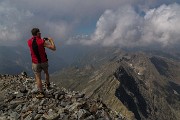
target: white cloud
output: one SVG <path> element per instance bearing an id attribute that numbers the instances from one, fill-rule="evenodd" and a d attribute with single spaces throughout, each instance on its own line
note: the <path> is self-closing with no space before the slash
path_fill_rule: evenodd
<path id="1" fill-rule="evenodd" d="M 175 44 L 178 42 L 180 42 L 180 27 L 179 23 L 180 19 L 180 5 L 178 4 L 173 4 L 169 5 L 163 5 L 156 9 L 149 10 L 144 18 L 145 25 L 144 26 L 142 39 L 146 42 L 149 42 L 162 43 L 163 46 L 166 46 L 170 44 Z"/>
<path id="2" fill-rule="evenodd" d="M 52 36 L 56 38 L 63 39 L 61 38 L 66 39 L 67 36 L 69 36 L 69 34 L 72 29 L 72 27 L 71 29 L 72 25 L 67 25 L 69 24 L 64 21 L 54 22 L 47 21 L 47 23 L 45 25 L 45 29 L 47 29 L 47 34 L 46 32 L 47 36 L 49 33 L 49 36 Z"/>
<path id="3" fill-rule="evenodd" d="M 26 40 L 31 36 L 30 31 L 33 27 L 39 27 L 44 35 L 52 35 L 53 38 L 58 40 L 63 38 L 64 40 L 73 35 L 78 31 L 82 31 L 90 28 L 83 28 L 87 26 L 94 26 L 95 22 L 94 21 L 98 20 L 97 27 L 94 34 L 90 37 L 87 38 L 90 40 L 79 40 L 84 44 L 93 44 L 112 45 L 117 44 L 127 46 L 125 45 L 134 46 L 134 44 L 140 44 L 137 41 L 142 41 L 141 39 L 148 36 L 140 31 L 143 30 L 149 32 L 149 36 L 152 34 L 150 30 L 146 29 L 148 26 L 145 21 L 143 17 L 139 16 L 130 6 L 135 6 L 137 7 L 142 6 L 143 8 L 148 10 L 150 4 L 154 4 L 157 2 L 149 0 L 146 2 L 142 0 L 91 0 L 87 1 L 81 0 L 1 0 L 0 3 L 0 43 L 4 45 L 8 42 L 10 43 L 13 41 L 21 42 Z M 168 39 L 169 35 L 165 36 L 163 37 Z M 134 38 L 136 38 L 136 42 L 134 43 Z M 143 41 L 144 45 L 147 41 Z M 124 5 L 128 8 L 123 8 Z M 77 30 L 78 28 L 83 29 L 81 30 Z M 98 21 L 99 16 L 100 18 Z M 164 39 L 161 40 L 164 41 Z"/>
<path id="4" fill-rule="evenodd" d="M 22 32 L 23 30 L 21 29 L 23 25 L 24 21 L 25 21 L 34 15 L 29 11 L 26 11 L 20 10 L 10 5 L 11 4 L 7 1 L 3 1 L 1 2 L 0 3 L 0 19 L 1 17 L 0 22 L 0 41 L 1 43 L 5 42 L 6 44 L 6 41 L 11 42 L 9 41 L 14 41 L 18 40 L 22 38 Z"/>
<path id="5" fill-rule="evenodd" d="M 145 46 L 149 46 L 160 45 L 161 47 L 168 46 L 176 44 L 180 42 L 180 23 L 179 25 L 180 17 L 180 5 L 175 3 L 175 4 L 166 5 L 162 5 L 158 8 L 150 9 L 146 12 L 144 16 L 143 15 L 139 15 L 131 6 L 125 6 L 115 11 L 111 10 L 106 10 L 101 16 L 98 21 L 96 25 L 96 29 L 94 33 L 89 40 L 80 40 L 80 43 L 83 44 L 90 45 L 95 44 L 99 44 L 105 46 L 124 46 L 128 47 Z"/>

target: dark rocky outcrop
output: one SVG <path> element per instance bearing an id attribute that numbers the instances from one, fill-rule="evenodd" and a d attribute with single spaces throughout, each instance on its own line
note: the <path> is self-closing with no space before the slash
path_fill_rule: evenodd
<path id="1" fill-rule="evenodd" d="M 87 98 L 83 93 L 72 91 L 74 92 L 71 92 L 63 88 L 61 88 L 57 87 L 54 83 L 51 83 L 51 89 L 47 90 L 48 89 L 44 89 L 45 93 L 45 97 L 38 100 L 35 96 L 37 92 L 34 81 L 36 81 L 32 78 L 31 78 L 24 74 L 18 75 L 9 75 L 5 74 L 7 75 L 0 75 L 0 90 L 1 88 L 0 97 L 0 120 L 4 120 L 8 119 L 13 120 L 20 120 L 18 119 L 25 120 L 120 120 L 125 119 L 120 113 L 116 113 L 112 111 L 99 99 L 94 100 Z M 44 83 L 43 81 L 43 85 L 44 87 Z"/>
<path id="2" fill-rule="evenodd" d="M 149 59 L 146 55 L 141 54 L 131 57 L 134 58 L 127 61 L 123 61 L 120 63 L 118 68 L 114 74 L 117 79 L 120 83 L 118 89 L 117 87 L 116 92 L 115 94 L 118 98 L 128 109 L 134 113 L 136 119 L 141 120 L 141 119 L 146 120 L 156 119 L 159 120 L 178 120 L 179 116 L 179 107 L 177 107 L 180 103 L 179 99 L 180 97 L 178 91 L 179 88 L 178 85 L 172 82 L 169 83 L 168 79 L 167 79 L 163 76 L 161 76 L 161 72 L 155 68 L 158 67 L 149 61 L 153 59 Z M 160 62 L 162 63 L 158 65 L 160 66 L 166 66 L 166 62 Z"/>
<path id="3" fill-rule="evenodd" d="M 123 67 L 120 67 L 116 73 L 115 72 L 115 76 L 119 79 L 121 83 L 119 87 L 116 89 L 116 93 L 115 94 L 129 109 L 131 111 L 135 114 L 135 117 L 139 120 L 141 119 L 141 115 L 140 115 L 141 113 L 143 117 L 144 115 L 144 118 L 147 118 L 148 116 L 149 107 L 140 91 L 136 82 L 132 76 L 127 73 Z"/>

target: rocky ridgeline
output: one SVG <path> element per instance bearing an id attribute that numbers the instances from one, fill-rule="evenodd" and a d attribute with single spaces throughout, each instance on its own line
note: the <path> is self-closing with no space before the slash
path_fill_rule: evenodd
<path id="1" fill-rule="evenodd" d="M 36 120 L 112 120 L 120 120 L 125 119 L 120 113 L 116 113 L 107 108 L 105 104 L 100 100 L 92 100 L 88 98 L 86 98 L 84 94 L 77 92 L 71 92 L 62 88 L 57 87 L 55 84 L 51 83 L 51 89 L 47 90 L 48 89 L 44 89 L 45 93 L 45 97 L 38 100 L 35 96 L 37 92 L 37 88 L 35 86 L 35 81 L 34 79 L 27 76 L 23 73 L 20 75 L 0 75 L 0 90 L 1 88 L 0 97 L 0 120 Z M 43 81 L 43 86 L 45 86 L 44 83 Z"/>

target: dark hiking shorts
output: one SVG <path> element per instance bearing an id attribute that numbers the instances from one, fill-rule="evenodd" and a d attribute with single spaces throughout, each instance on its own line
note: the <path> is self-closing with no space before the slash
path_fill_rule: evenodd
<path id="1" fill-rule="evenodd" d="M 46 63 L 40 63 L 36 64 L 32 63 L 32 69 L 34 73 L 34 74 L 39 73 L 43 70 L 43 71 L 47 71 L 48 69 L 48 62 L 44 62 Z"/>

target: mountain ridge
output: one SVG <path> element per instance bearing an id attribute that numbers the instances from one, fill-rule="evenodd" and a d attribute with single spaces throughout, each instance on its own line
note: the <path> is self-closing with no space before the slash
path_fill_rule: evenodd
<path id="1" fill-rule="evenodd" d="M 102 100 L 111 108 L 122 112 L 123 110 L 125 116 L 131 118 L 135 115 L 136 119 L 158 119 L 162 120 L 167 119 L 173 119 L 175 120 L 179 118 L 180 112 L 178 107 L 180 98 L 179 93 L 175 94 L 175 90 L 172 85 L 169 84 L 170 81 L 179 87 L 178 83 L 179 79 L 174 80 L 172 79 L 171 80 L 166 76 L 160 73 L 157 68 L 158 66 L 153 63 L 152 60 L 153 57 L 159 59 L 159 57 L 149 54 L 142 52 L 133 52 L 127 53 L 123 52 L 117 52 L 116 55 L 106 59 L 105 62 L 101 63 L 98 67 L 92 64 L 93 68 L 87 70 L 86 67 L 76 67 L 71 69 L 67 69 L 58 74 L 54 75 L 54 78 L 60 82 L 58 85 L 63 86 L 68 89 L 75 90 L 82 90 L 88 95 L 93 98 L 101 97 Z M 171 62 L 164 59 L 164 58 L 160 58 L 171 67 Z M 179 68 L 179 63 L 176 61 L 172 61 L 173 64 L 177 65 L 178 70 Z M 108 102 L 112 100 L 116 101 L 118 97 L 118 103 Z M 170 102 L 170 98 L 174 99 L 173 102 Z M 168 114 L 164 114 L 165 111 L 168 111 Z M 180 77 L 176 73 L 176 78 Z M 118 94 L 125 97 L 119 97 Z M 123 70 L 122 74 L 119 70 Z M 168 73 L 172 73 L 169 70 Z M 172 70 L 172 72 L 176 69 Z M 172 74 L 171 78 L 173 78 Z M 125 113 L 129 113 L 128 115 Z M 128 102 L 126 101 L 131 100 Z"/>

